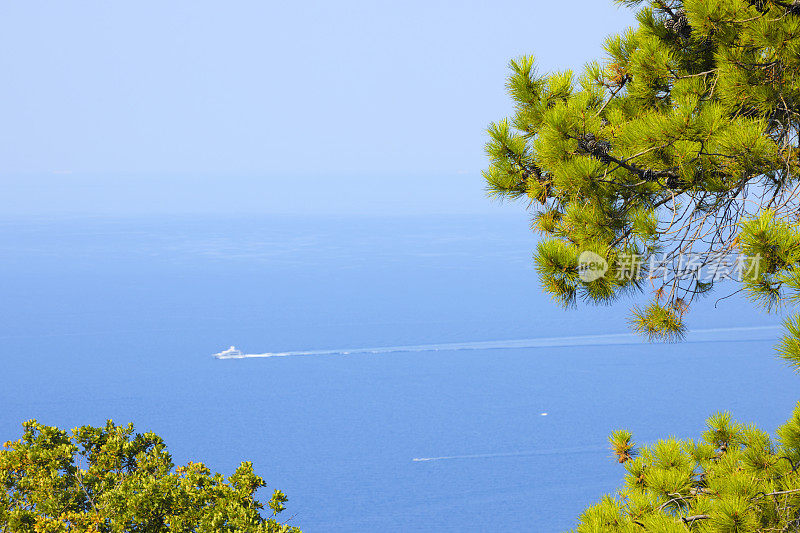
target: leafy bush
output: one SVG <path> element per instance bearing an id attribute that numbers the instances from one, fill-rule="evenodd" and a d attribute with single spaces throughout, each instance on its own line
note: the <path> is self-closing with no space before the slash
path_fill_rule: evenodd
<path id="1" fill-rule="evenodd" d="M 118 426 L 109 420 L 105 427 L 82 426 L 70 432 L 31 421 L 24 422 L 22 439 L 6 443 L 0 453 L 0 485 L 4 490 L 0 495 L 0 530 L 4 533 L 114 532 L 160 532 L 164 531 L 208 533 L 217 532 L 299 533 L 298 529 L 278 522 L 274 517 L 282 512 L 288 498 L 276 489 L 267 505 L 272 512 L 269 518 L 262 517 L 263 504 L 255 499 L 255 492 L 265 486 L 264 479 L 254 474 L 251 462 L 243 462 L 229 478 L 212 472 L 200 462 L 175 467 L 162 439 L 154 433 L 135 433 L 132 425 Z"/>

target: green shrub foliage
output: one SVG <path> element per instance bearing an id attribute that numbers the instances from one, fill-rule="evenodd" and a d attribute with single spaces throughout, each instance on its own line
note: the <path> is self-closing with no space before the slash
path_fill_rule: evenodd
<path id="1" fill-rule="evenodd" d="M 196 532 L 299 533 L 298 529 L 278 522 L 275 517 L 283 511 L 287 497 L 276 489 L 267 503 L 270 516 L 263 517 L 264 504 L 255 499 L 256 491 L 265 486 L 264 479 L 254 474 L 251 462 L 243 462 L 229 478 L 212 472 L 200 462 L 175 467 L 162 439 L 153 433 L 134 433 L 133 425 L 119 426 L 110 421 L 103 427 L 86 426 L 66 431 L 31 420 L 23 424 L 23 436 L 19 440 L 5 443 L 0 455 L 0 521 L 0 533 L 50 533 L 75 532 L 117 533 Z"/>

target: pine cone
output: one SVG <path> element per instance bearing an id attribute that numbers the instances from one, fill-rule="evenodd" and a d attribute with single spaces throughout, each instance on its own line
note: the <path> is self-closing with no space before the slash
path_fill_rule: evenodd
<path id="1" fill-rule="evenodd" d="M 596 136 L 592 133 L 587 133 L 579 141 L 579 148 L 593 157 L 601 158 L 609 153 L 611 149 L 611 145 L 609 141 L 597 140 Z"/>
<path id="2" fill-rule="evenodd" d="M 667 188 L 671 189 L 675 189 L 679 187 L 680 182 L 679 178 L 676 176 L 669 176 L 666 183 Z"/>
<path id="3" fill-rule="evenodd" d="M 666 20 L 664 23 L 664 28 L 682 38 L 688 37 L 692 31 L 684 9 L 675 10 L 673 17 Z"/>
<path id="4" fill-rule="evenodd" d="M 674 25 L 674 32 L 681 36 L 685 35 L 690 29 L 688 22 L 688 18 L 687 20 L 686 17 L 682 17 L 676 21 Z"/>
<path id="5" fill-rule="evenodd" d="M 590 133 L 586 133 L 579 140 L 578 144 L 580 149 L 588 153 L 592 153 L 596 144 L 596 139 L 594 134 Z"/>

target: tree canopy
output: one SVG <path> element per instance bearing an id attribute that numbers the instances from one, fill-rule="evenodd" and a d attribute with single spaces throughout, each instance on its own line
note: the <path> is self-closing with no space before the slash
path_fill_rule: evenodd
<path id="1" fill-rule="evenodd" d="M 793 532 L 800 529 L 800 403 L 791 417 L 777 432 L 777 440 L 755 427 L 735 422 L 728 413 L 718 413 L 707 420 L 707 429 L 698 440 L 663 439 L 637 450 L 628 431 L 615 431 L 610 438 L 612 449 L 626 469 L 625 483 L 616 496 L 607 496 L 582 514 L 577 531 L 582 533 L 655 531 L 664 533 L 694 531 L 710 533 Z"/>
<path id="2" fill-rule="evenodd" d="M 637 9 L 637 26 L 605 40 L 605 59 L 588 64 L 578 75 L 569 70 L 542 75 L 529 55 L 511 61 L 507 88 L 516 106 L 513 116 L 490 125 L 487 147 L 490 165 L 484 174 L 489 194 L 503 199 L 525 199 L 532 214 L 532 227 L 542 235 L 533 259 L 545 290 L 565 307 L 582 301 L 606 305 L 626 295 L 647 294 L 650 302 L 633 308 L 630 321 L 633 329 L 653 339 L 679 340 L 686 330 L 686 316 L 694 300 L 724 286 L 744 293 L 757 305 L 772 313 L 800 300 L 800 0 L 616 0 L 620 4 Z M 583 512 L 577 532 L 800 532 L 800 405 L 773 438 L 754 427 L 734 422 L 728 413 L 712 415 L 700 440 L 667 439 L 637 448 L 628 431 L 613 432 L 610 445 L 628 473 L 620 490 Z M 777 350 L 789 365 L 800 372 L 800 316 L 796 314 L 785 319 L 785 335 Z"/>
<path id="3" fill-rule="evenodd" d="M 511 61 L 507 88 L 516 105 L 514 116 L 490 125 L 487 149 L 491 164 L 484 174 L 490 194 L 503 198 L 526 198 L 534 214 L 532 226 L 544 236 L 536 252 L 536 266 L 546 291 L 565 306 L 575 305 L 579 300 L 606 304 L 629 292 L 650 292 L 651 303 L 633 309 L 633 328 L 651 337 L 679 338 L 685 330 L 685 314 L 696 297 L 709 294 L 722 279 L 734 278 L 754 301 L 772 311 L 785 301 L 800 299 L 800 232 L 796 227 L 800 165 L 797 130 L 800 123 L 800 2 L 769 0 L 653 0 L 637 11 L 638 26 L 605 41 L 605 60 L 590 63 L 578 76 L 569 70 L 544 75 L 536 71 L 534 58 L 527 56 Z M 589 251 L 606 260 L 608 272 L 598 279 L 581 277 L 580 254 Z M 784 356 L 800 367 L 800 353 L 794 344 L 785 345 Z M 728 275 L 719 265 L 736 254 L 736 275 Z M 617 3 L 636 7 L 642 1 L 626 0 Z"/>
<path id="4" fill-rule="evenodd" d="M 276 489 L 267 504 L 272 516 L 265 518 L 261 513 L 265 506 L 255 498 L 256 491 L 266 485 L 263 479 L 254 473 L 252 463 L 244 461 L 229 478 L 212 472 L 200 462 L 175 467 L 162 439 L 153 432 L 135 433 L 132 425 L 118 426 L 109 420 L 105 427 L 82 426 L 70 432 L 31 421 L 23 422 L 23 435 L 19 440 L 5 443 L 0 455 L 0 521 L 0 530 L 4 533 L 57 533 L 66 532 L 127 533 L 131 532 L 152 533 L 167 531 L 191 533 L 237 532 L 258 533 L 299 533 L 299 529 L 278 522 L 275 517 L 284 510 L 287 497 Z"/>

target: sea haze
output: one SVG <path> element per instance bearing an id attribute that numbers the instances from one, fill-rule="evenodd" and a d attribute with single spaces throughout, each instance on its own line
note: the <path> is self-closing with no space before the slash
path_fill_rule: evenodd
<path id="1" fill-rule="evenodd" d="M 524 215 L 183 217 L 96 218 L 6 218 L 0 222 L 3 363 L 0 384 L 0 442 L 19 438 L 21 421 L 32 418 L 63 427 L 102 423 L 109 418 L 163 435 L 176 462 L 201 461 L 228 475 L 241 460 L 252 460 L 258 472 L 290 497 L 285 517 L 308 532 L 349 531 L 556 531 L 571 528 L 582 509 L 619 485 L 624 473 L 607 448 L 607 436 L 613 429 L 630 428 L 639 443 L 665 436 L 698 437 L 707 416 L 722 409 L 771 431 L 787 418 L 796 401 L 796 377 L 773 356 L 773 341 L 762 329 L 751 335 L 743 330 L 698 342 L 671 345 L 601 344 L 506 347 L 501 341 L 626 333 L 627 304 L 560 310 L 538 287 L 531 256 L 536 244 Z M 735 298 L 700 303 L 690 317 L 690 327 L 700 329 L 770 326 L 780 321 Z M 216 360 L 210 355 L 234 344 L 246 353 L 320 351 L 487 342 L 486 348 Z"/>

